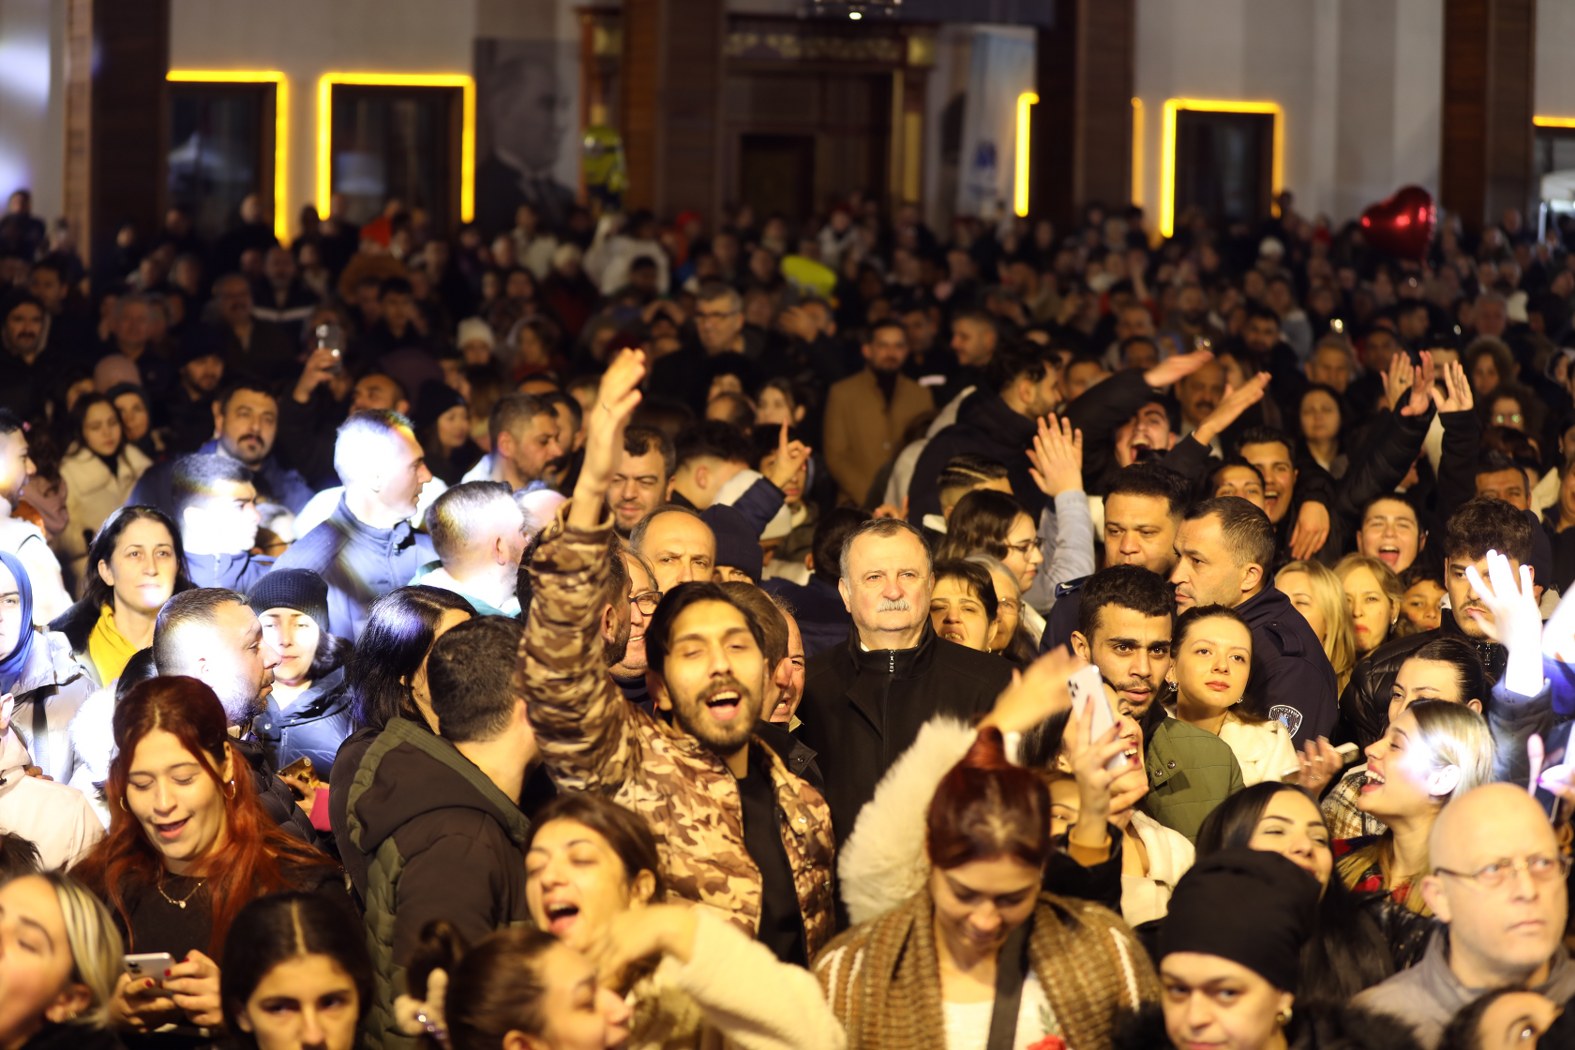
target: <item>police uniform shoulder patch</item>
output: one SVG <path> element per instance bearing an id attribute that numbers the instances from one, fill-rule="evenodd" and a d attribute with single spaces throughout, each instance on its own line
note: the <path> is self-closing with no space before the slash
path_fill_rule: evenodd
<path id="1" fill-rule="evenodd" d="M 1294 737 L 1301 727 L 1304 717 L 1303 713 L 1296 708 L 1288 705 L 1272 705 L 1268 713 L 1270 718 L 1279 722 L 1285 726 Z"/>

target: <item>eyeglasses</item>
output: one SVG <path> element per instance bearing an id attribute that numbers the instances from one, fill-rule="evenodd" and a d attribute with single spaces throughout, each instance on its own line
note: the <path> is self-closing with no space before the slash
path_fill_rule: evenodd
<path id="1" fill-rule="evenodd" d="M 646 615 L 654 614 L 662 596 L 662 592 L 654 590 L 631 595 L 630 604 L 638 607 L 641 612 Z"/>
<path id="2" fill-rule="evenodd" d="M 1495 425 L 1522 425 L 1524 422 L 1524 417 L 1522 413 L 1517 412 L 1515 413 L 1495 413 L 1493 417 Z"/>
<path id="3" fill-rule="evenodd" d="M 1517 859 L 1504 858 L 1488 864 L 1473 872 L 1461 872 L 1439 867 L 1433 869 L 1435 874 L 1446 875 L 1471 881 L 1485 889 L 1496 889 L 1506 884 L 1517 870 L 1525 870 L 1534 882 L 1547 883 L 1563 879 L 1569 872 L 1572 860 L 1565 855 L 1551 856 L 1539 854 Z"/>
<path id="4" fill-rule="evenodd" d="M 1007 550 L 1015 551 L 1021 556 L 1026 558 L 1031 550 L 1042 547 L 1043 543 L 1043 539 L 1037 535 L 1026 540 L 1016 543 L 1008 543 L 1004 545 Z"/>

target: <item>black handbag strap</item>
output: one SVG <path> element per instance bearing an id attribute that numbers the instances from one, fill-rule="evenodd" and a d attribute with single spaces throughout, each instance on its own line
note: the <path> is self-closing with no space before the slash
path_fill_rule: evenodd
<path id="1" fill-rule="evenodd" d="M 1011 1050 L 1014 1046 L 1024 984 L 1028 971 L 1027 944 L 1032 921 L 1031 917 L 1009 935 L 998 956 L 995 995 L 986 1050 Z"/>

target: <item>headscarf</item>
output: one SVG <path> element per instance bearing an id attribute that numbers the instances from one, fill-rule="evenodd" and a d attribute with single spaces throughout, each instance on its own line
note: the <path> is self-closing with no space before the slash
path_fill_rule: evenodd
<path id="1" fill-rule="evenodd" d="M 12 651 L 0 657 L 0 691 L 9 691 L 20 677 L 27 666 L 38 638 L 38 634 L 33 625 L 33 594 L 29 576 L 21 561 L 10 553 L 0 552 L 0 561 L 10 572 L 16 581 L 21 603 L 21 630 L 18 642 Z"/>

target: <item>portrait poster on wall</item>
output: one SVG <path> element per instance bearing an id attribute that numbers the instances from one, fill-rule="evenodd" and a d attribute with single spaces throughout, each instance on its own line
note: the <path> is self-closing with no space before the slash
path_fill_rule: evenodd
<path id="1" fill-rule="evenodd" d="M 579 56 L 574 42 L 556 39 L 513 39 L 477 38 L 474 71 L 477 83 L 476 221 L 489 235 L 512 228 L 517 208 L 530 203 L 548 226 L 561 226 L 575 200 L 579 174 L 579 151 L 576 104 Z"/>

